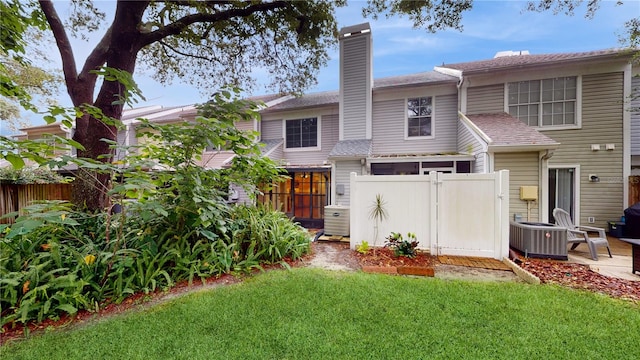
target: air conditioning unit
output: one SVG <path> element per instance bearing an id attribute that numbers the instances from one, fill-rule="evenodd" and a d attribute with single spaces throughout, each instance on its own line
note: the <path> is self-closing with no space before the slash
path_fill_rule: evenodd
<path id="1" fill-rule="evenodd" d="M 325 206 L 324 221 L 324 234 L 332 236 L 344 236 L 346 237 L 350 235 L 350 210 L 348 206 L 333 205 Z"/>

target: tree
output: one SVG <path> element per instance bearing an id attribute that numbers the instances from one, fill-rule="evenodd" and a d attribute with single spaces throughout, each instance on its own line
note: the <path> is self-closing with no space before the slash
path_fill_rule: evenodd
<path id="1" fill-rule="evenodd" d="M 81 67 L 77 67 L 69 36 L 98 30 L 105 21 L 105 14 L 94 7 L 91 1 L 72 0 L 73 12 L 68 22 L 62 22 L 51 0 L 40 0 L 37 4 L 31 1 L 26 5 L 32 13 L 19 19 L 29 26 L 39 25 L 43 15 L 53 34 L 61 56 L 66 87 L 73 104 L 78 107 L 88 104 L 100 109 L 106 117 L 119 119 L 122 113 L 124 89 L 114 76 L 104 77 L 97 93 L 96 87 L 105 67 L 134 74 L 137 66 L 146 66 L 155 70 L 156 78 L 165 83 L 175 78 L 190 78 L 196 86 L 218 87 L 229 83 L 246 88 L 252 86 L 251 73 L 254 67 L 266 68 L 271 75 L 273 90 L 280 92 L 299 93 L 313 83 L 317 71 L 328 60 L 327 49 L 336 42 L 337 27 L 334 16 L 334 8 L 346 5 L 346 0 L 280 1 L 276 0 L 228 1 L 195 1 L 191 0 L 159 1 L 117 1 L 113 19 L 100 40 Z M 472 0 L 411 1 L 407 0 L 369 0 L 362 12 L 366 16 L 408 16 L 416 28 L 423 28 L 431 32 L 449 28 L 462 29 L 461 21 L 463 12 L 471 10 Z M 116 140 L 116 127 L 86 114 L 76 120 L 75 140 L 85 148 L 78 151 L 78 156 L 109 162 L 112 158 L 108 140 Z M 73 192 L 76 203 L 82 202 L 91 210 L 103 209 L 109 204 L 106 192 L 109 187 L 108 173 L 79 178 Z M 540 4 L 557 4 L 561 8 L 572 9 L 583 0 L 542 0 Z M 591 0 L 589 4 L 598 4 L 600 0 Z M 20 37 L 10 36 L 14 40 Z"/>
<path id="2" fill-rule="evenodd" d="M 5 55 L 0 55 L 0 62 L 2 65 L 4 73 L 8 79 L 13 79 L 13 86 L 23 90 L 30 97 L 29 101 L 33 100 L 33 94 L 43 99 L 44 104 L 51 104 L 47 102 L 52 99 L 57 92 L 62 81 L 62 79 L 53 72 L 33 65 L 28 63 L 23 63 Z M 28 124 L 21 120 L 21 114 L 20 97 L 15 95 L 2 95 L 0 98 L 0 120 L 8 124 L 9 128 L 13 130 L 28 126 Z"/>
<path id="3" fill-rule="evenodd" d="M 13 102 L 18 102 L 23 108 L 32 110 L 36 109 L 31 102 L 32 98 L 31 93 L 37 93 L 45 95 L 50 93 L 56 81 L 54 76 L 37 67 L 32 66 L 25 56 L 27 49 L 27 39 L 32 39 L 38 36 L 38 32 L 46 28 L 46 22 L 40 13 L 34 12 L 29 13 L 28 7 L 15 0 L 8 2 L 0 1 L 0 119 L 5 120 L 11 117 L 16 117 L 19 110 Z"/>

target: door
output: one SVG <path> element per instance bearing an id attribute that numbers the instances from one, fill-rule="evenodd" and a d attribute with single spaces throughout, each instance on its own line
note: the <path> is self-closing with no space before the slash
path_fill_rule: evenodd
<path id="1" fill-rule="evenodd" d="M 548 201 L 549 207 L 549 217 L 551 222 L 555 223 L 552 213 L 554 208 L 558 207 L 568 212 L 573 220 L 575 221 L 575 210 L 576 206 L 575 201 L 575 180 L 576 168 L 550 168 L 548 177 L 549 181 L 549 197 Z"/>
<path id="2" fill-rule="evenodd" d="M 258 197 L 258 201 L 271 206 L 286 213 L 290 217 L 292 217 L 304 227 L 313 228 L 322 228 L 324 225 L 324 207 L 329 204 L 330 184 L 330 172 L 327 170 L 294 171 L 289 171 L 287 180 L 274 186 L 270 191 L 266 191 L 263 195 Z"/>
<path id="3" fill-rule="evenodd" d="M 296 221 L 301 223 L 304 227 L 323 227 L 324 212 L 324 208 L 329 202 L 328 194 L 329 194 L 330 175 L 328 171 L 304 171 L 289 174 L 293 177 L 293 215 Z"/>

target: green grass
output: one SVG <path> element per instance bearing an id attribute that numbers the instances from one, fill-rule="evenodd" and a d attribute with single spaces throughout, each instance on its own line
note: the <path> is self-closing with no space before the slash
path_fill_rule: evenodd
<path id="1" fill-rule="evenodd" d="M 480 283 L 326 271 L 307 269 L 295 269 L 291 271 L 274 271 L 254 277 L 240 284 L 192 294 L 147 310 L 115 318 L 73 330 L 57 330 L 0 348 L 1 359 L 353 359 L 640 359 L 640 310 L 637 305 L 586 292 L 570 290 L 553 286 L 536 286 L 514 283 Z"/>

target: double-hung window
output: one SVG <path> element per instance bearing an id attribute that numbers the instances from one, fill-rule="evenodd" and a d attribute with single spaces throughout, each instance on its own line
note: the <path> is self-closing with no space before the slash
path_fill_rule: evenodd
<path id="1" fill-rule="evenodd" d="M 511 115 L 519 119 L 529 126 L 538 127 L 553 127 L 574 126 L 578 124 L 577 115 L 577 76 L 528 81 L 514 82 L 508 84 L 508 108 Z"/>
<path id="2" fill-rule="evenodd" d="M 309 118 L 286 120 L 285 125 L 285 138 L 286 142 L 285 147 L 288 149 L 313 148 L 318 146 L 318 120 L 317 116 L 312 118 Z"/>
<path id="3" fill-rule="evenodd" d="M 432 110 L 433 110 L 432 97 L 421 97 L 417 98 L 407 98 L 407 138 L 426 137 L 432 136 L 433 132 L 432 125 L 433 127 Z"/>

